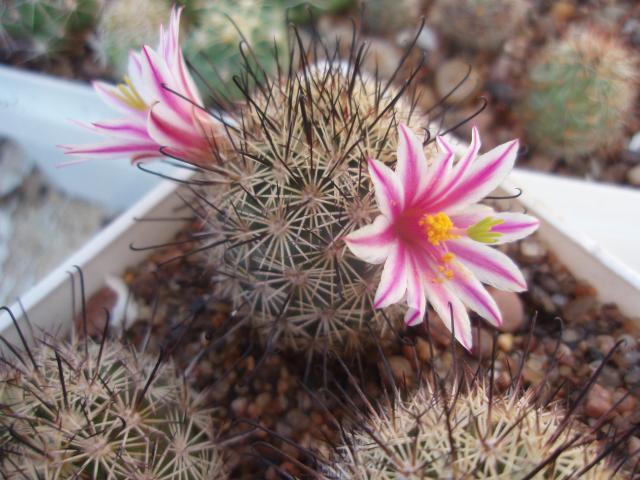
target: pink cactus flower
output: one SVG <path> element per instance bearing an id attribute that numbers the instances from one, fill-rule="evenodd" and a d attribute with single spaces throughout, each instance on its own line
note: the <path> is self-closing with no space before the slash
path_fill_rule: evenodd
<path id="1" fill-rule="evenodd" d="M 443 137 L 437 137 L 437 145 L 442 154 L 432 163 L 428 164 L 421 142 L 406 126 L 400 124 L 396 171 L 377 160 L 369 158 L 368 165 L 380 214 L 372 223 L 349 234 L 344 240 L 353 254 L 369 263 L 384 264 L 380 282 L 374 300 L 374 308 L 382 308 L 405 300 L 408 307 L 405 317 L 407 325 L 416 325 L 424 319 L 428 301 L 449 329 L 453 328 L 457 340 L 470 351 L 472 345 L 472 333 L 467 307 L 497 327 L 502 323 L 501 311 L 481 282 L 509 291 L 524 291 L 527 287 L 524 277 L 518 268 L 507 256 L 490 246 L 521 239 L 535 231 L 539 224 L 537 219 L 523 213 L 497 213 L 490 207 L 477 203 L 494 190 L 512 169 L 518 150 L 518 140 L 513 140 L 479 156 L 480 140 L 477 129 L 473 128 L 472 141 L 461 159 L 455 165 L 453 150 Z"/>
<path id="2" fill-rule="evenodd" d="M 86 157 L 116 157 L 129 156 L 134 163 L 148 159 L 162 157 L 164 153 L 194 163 L 203 163 L 209 159 L 220 131 L 220 124 L 199 107 L 202 103 L 202 99 L 186 66 L 179 44 L 179 26 L 181 10 L 174 7 L 172 11 L 168 31 L 161 26 L 159 47 L 155 50 L 145 45 L 140 52 L 130 52 L 128 71 L 123 83 L 116 86 L 97 81 L 92 85 L 103 100 L 126 116 L 113 121 L 91 123 L 85 126 L 108 139 L 104 143 L 76 146 L 63 146 L 68 154 Z"/>

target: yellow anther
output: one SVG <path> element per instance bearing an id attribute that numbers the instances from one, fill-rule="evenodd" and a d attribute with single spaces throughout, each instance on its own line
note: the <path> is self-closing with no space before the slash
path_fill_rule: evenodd
<path id="1" fill-rule="evenodd" d="M 454 253 L 448 252 L 443 255 L 442 260 L 445 263 L 452 261 L 455 257 Z"/>
<path id="2" fill-rule="evenodd" d="M 427 214 L 423 215 L 419 221 L 419 225 L 423 226 L 429 242 L 437 247 L 441 242 L 457 238 L 460 236 L 450 232 L 455 227 L 449 216 L 442 212 L 440 212 L 435 215 Z"/>
<path id="3" fill-rule="evenodd" d="M 147 105 L 146 104 L 130 80 L 128 76 L 124 75 L 124 83 L 118 85 L 117 87 L 119 95 L 122 100 L 133 108 L 137 110 L 143 111 L 147 109 Z"/>

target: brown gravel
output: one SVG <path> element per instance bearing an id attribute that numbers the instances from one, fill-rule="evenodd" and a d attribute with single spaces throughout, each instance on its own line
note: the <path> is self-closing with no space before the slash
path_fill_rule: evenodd
<path id="1" fill-rule="evenodd" d="M 266 352 L 259 346 L 242 320 L 231 315 L 225 305 L 210 295 L 209 274 L 201 269 L 196 257 L 185 257 L 157 269 L 158 264 L 192 249 L 189 243 L 156 251 L 146 262 L 124 275 L 139 306 L 139 319 L 128 327 L 128 339 L 154 352 L 162 349 L 187 371 L 194 387 L 207 390 L 211 404 L 217 407 L 215 415 L 222 442 L 228 449 L 234 479 L 277 478 L 281 469 L 293 475 L 302 475 L 311 458 L 305 453 L 308 448 L 326 452 L 330 444 L 338 439 L 335 421 L 344 421 L 345 410 L 340 400 L 340 390 L 354 392 L 344 367 L 337 361 L 317 357 L 309 365 L 306 353 Z M 485 367 L 491 364 L 493 338 L 496 337 L 495 382 L 499 389 L 506 389 L 517 376 L 525 350 L 529 352 L 522 370 L 524 387 L 539 388 L 542 396 L 574 405 L 586 383 L 616 343 L 621 342 L 602 370 L 595 383 L 576 410 L 580 419 L 593 425 L 605 414 L 608 422 L 600 429 L 606 441 L 612 441 L 640 420 L 640 335 L 638 324 L 620 313 L 615 305 L 601 304 L 596 300 L 594 289 L 576 280 L 536 237 L 509 247 L 509 252 L 522 267 L 531 289 L 520 296 L 524 309 L 524 321 L 502 333 L 491 330 L 483 323 L 476 323 L 484 346 L 472 356 L 455 346 L 456 359 L 452 356 L 451 341 L 434 314 L 430 315 L 431 342 L 424 325 L 407 330 L 404 338 L 385 348 L 383 358 L 376 351 L 366 352 L 359 361 L 347 365 L 369 399 L 380 398 L 392 377 L 397 385 L 413 386 L 420 377 L 433 369 L 445 378 L 454 368 L 474 368 L 480 356 Z M 637 440 L 632 437 L 619 451 L 630 451 Z"/>

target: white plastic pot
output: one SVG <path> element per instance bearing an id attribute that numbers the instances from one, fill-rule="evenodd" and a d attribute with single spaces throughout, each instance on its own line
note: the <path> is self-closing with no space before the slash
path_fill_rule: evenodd
<path id="1" fill-rule="evenodd" d="M 0 135 L 14 140 L 57 188 L 72 196 L 97 203 L 112 213 L 122 211 L 130 206 L 159 182 L 157 178 L 132 167 L 126 159 L 95 160 L 68 167 L 59 168 L 61 163 L 71 158 L 55 145 L 91 143 L 101 141 L 96 135 L 78 126 L 74 121 L 86 123 L 93 121 L 117 118 L 119 114 L 103 103 L 90 86 L 40 74 L 32 73 L 0 65 Z"/>

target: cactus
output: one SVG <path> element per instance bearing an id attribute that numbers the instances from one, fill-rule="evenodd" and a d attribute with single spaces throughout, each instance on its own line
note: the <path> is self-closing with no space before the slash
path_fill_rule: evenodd
<path id="1" fill-rule="evenodd" d="M 527 478 L 562 479 L 575 478 L 598 480 L 622 478 L 599 454 L 603 451 L 587 428 L 578 424 L 557 405 L 542 407 L 536 406 L 530 393 L 520 396 L 511 392 L 489 395 L 487 389 L 477 385 L 455 395 L 448 395 L 442 390 L 424 385 L 406 401 L 399 400 L 383 407 L 381 412 L 370 411 L 368 418 L 357 418 L 361 422 L 354 432 L 345 435 L 345 444 L 337 449 L 333 458 L 324 461 L 324 478 L 337 479 L 386 480 L 396 479 L 413 480 L 433 478 L 466 478 L 518 479 Z"/>
<path id="2" fill-rule="evenodd" d="M 422 10 L 423 4 L 422 0 L 361 0 L 362 18 L 364 24 L 364 28 L 370 33 L 383 35 L 392 34 L 410 27 L 417 27 Z"/>
<path id="3" fill-rule="evenodd" d="M 159 26 L 169 18 L 171 9 L 171 2 L 167 0 L 141 0 L 136 2 L 135 9 L 132 9 L 132 3 L 126 0 L 111 0 L 105 6 L 101 14 L 97 29 L 97 39 L 95 43 L 95 47 L 102 61 L 113 69 L 114 73 L 119 77 L 126 73 L 128 62 L 128 55 L 130 50 L 139 48 L 144 45 L 155 45 L 158 35 Z"/>
<path id="4" fill-rule="evenodd" d="M 4 31 L 3 48 L 10 53 L 18 53 L 24 56 L 27 61 L 45 59 L 49 60 L 59 55 L 75 51 L 84 46 L 83 37 L 93 27 L 99 7 L 99 0 L 9 0 L 7 4 L 0 8 L 0 22 Z"/>
<path id="5" fill-rule="evenodd" d="M 0 477 L 5 478 L 33 478 L 52 479 L 63 478 L 162 479 L 189 480 L 226 478 L 225 468 L 216 446 L 208 437 L 210 412 L 202 404 L 203 396 L 191 392 L 170 363 L 161 363 L 145 354 L 134 352 L 115 342 L 96 343 L 91 341 L 62 343 L 50 338 L 38 340 L 36 347 L 18 356 L 13 367 L 7 361 L 0 373 Z"/>
<path id="6" fill-rule="evenodd" d="M 429 17 L 438 30 L 454 42 L 467 49 L 486 51 L 495 51 L 500 49 L 506 40 L 512 37 L 525 20 L 529 7 L 527 0 L 439 0 L 434 6 Z"/>
<path id="7" fill-rule="evenodd" d="M 202 1 L 193 3 L 194 16 L 198 19 L 198 23 L 190 31 L 183 44 L 185 56 L 192 64 L 199 75 L 195 76 L 197 82 L 204 83 L 201 78 L 207 79 L 205 87 L 211 88 L 217 93 L 231 99 L 237 99 L 242 96 L 233 81 L 233 76 L 241 74 L 244 61 L 239 46 L 243 39 L 246 44 L 242 49 L 254 67 L 258 64 L 268 72 L 273 72 L 275 68 L 274 51 L 277 47 L 281 60 L 286 57 L 286 40 L 285 9 L 266 2 L 249 0 L 223 0 L 212 2 Z"/>
<path id="8" fill-rule="evenodd" d="M 336 14 L 346 11 L 352 7 L 354 0 L 271 0 L 276 3 L 280 4 L 287 8 L 287 17 L 289 21 L 298 24 L 303 24 L 308 23 L 313 19 L 325 14 Z"/>
<path id="9" fill-rule="evenodd" d="M 634 54 L 616 39 L 596 30 L 573 30 L 564 39 L 550 43 L 539 55 L 530 67 L 525 95 L 521 107 L 526 136 L 530 142 L 545 152 L 563 157 L 568 160 L 594 151 L 610 149 L 620 142 L 625 132 L 625 125 L 633 112 L 638 78 L 638 64 Z"/>
<path id="10" fill-rule="evenodd" d="M 366 164 L 366 159 L 373 156 L 389 164 L 396 159 L 396 129 L 399 121 L 417 128 L 427 126 L 427 121 L 417 113 L 400 93 L 358 72 L 359 66 L 325 62 L 262 84 L 247 102 L 238 120 L 241 129 L 230 128 L 235 149 L 232 155 L 221 155 L 215 168 L 203 174 L 204 185 L 198 194 L 207 209 L 205 235 L 213 241 L 211 265 L 217 270 L 214 280 L 217 294 L 233 303 L 235 308 L 247 314 L 264 344 L 313 352 L 346 353 L 362 349 L 367 340 L 385 335 L 389 330 L 384 314 L 373 310 L 372 299 L 379 280 L 380 267 L 364 263 L 347 251 L 341 237 L 370 222 L 376 210 Z"/>

